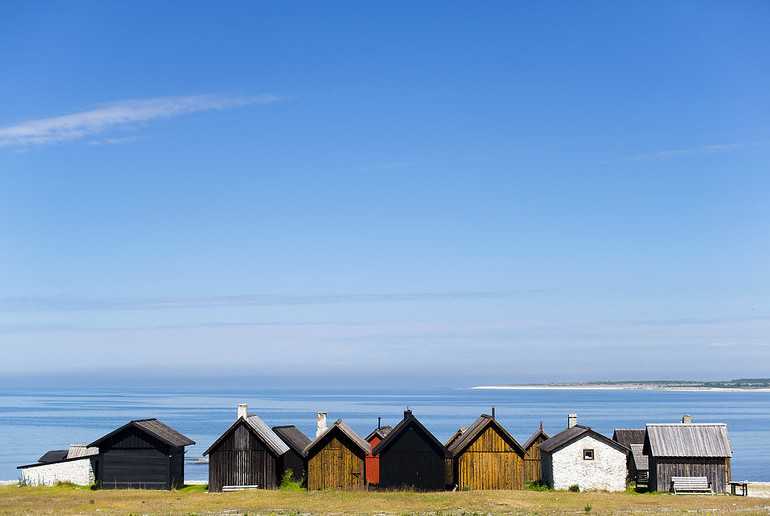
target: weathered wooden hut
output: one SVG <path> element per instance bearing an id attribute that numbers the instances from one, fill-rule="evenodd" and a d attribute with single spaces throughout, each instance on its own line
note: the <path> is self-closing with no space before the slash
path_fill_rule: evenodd
<path id="1" fill-rule="evenodd" d="M 453 474 L 453 481 L 459 488 L 482 489 L 523 489 L 524 450 L 514 438 L 490 415 L 483 414 L 449 445 L 448 452 L 452 458 Z"/>
<path id="2" fill-rule="evenodd" d="M 525 452 L 524 461 L 524 476 L 523 480 L 525 484 L 529 482 L 542 482 L 542 474 L 541 459 L 539 445 L 549 439 L 549 435 L 544 431 L 541 422 L 539 429 L 534 432 L 524 444 L 523 448 Z"/>
<path id="3" fill-rule="evenodd" d="M 305 449 L 303 453 L 307 461 L 307 490 L 329 489 L 352 490 L 364 488 L 365 482 L 365 458 L 370 449 L 369 444 L 357 433 L 339 418 L 335 423 L 321 432 Z"/>
<path id="4" fill-rule="evenodd" d="M 196 443 L 190 439 L 154 418 L 152 419 L 134 420 L 93 442 L 87 446 L 99 448 L 96 478 L 100 488 L 125 488 L 170 489 L 184 484 L 184 447 Z"/>
<path id="5" fill-rule="evenodd" d="M 627 455 L 631 452 L 628 448 L 597 432 L 588 427 L 577 424 L 577 416 L 571 414 L 568 419 L 568 428 L 558 433 L 540 445 L 543 481 L 553 489 L 567 489 L 576 484 L 582 490 L 625 491 L 627 472 L 626 474 Z"/>
<path id="6" fill-rule="evenodd" d="M 202 454 L 209 457 L 209 477 L 208 488 L 210 492 L 220 492 L 226 487 L 273 489 L 278 487 L 282 473 L 282 457 L 290 448 L 255 414 L 248 415 L 246 405 L 240 404 L 238 408 L 238 419 Z"/>
<path id="7" fill-rule="evenodd" d="M 303 482 L 307 477 L 307 466 L 303 451 L 311 441 L 307 436 L 294 426 L 274 426 L 272 429 L 290 449 L 282 455 L 282 463 L 281 467 L 282 471 L 292 470 L 291 479 L 295 482 Z"/>
<path id="8" fill-rule="evenodd" d="M 645 438 L 646 429 L 615 429 L 613 436 L 613 440 L 631 449 L 628 459 L 627 465 L 628 469 L 628 481 L 635 481 L 637 485 L 643 484 L 646 485 L 648 481 L 648 463 L 647 456 L 643 454 L 643 446 Z"/>
<path id="9" fill-rule="evenodd" d="M 373 485 L 379 485 L 379 457 L 372 455 L 371 451 L 392 431 L 392 427 L 388 425 L 381 427 L 378 420 L 378 427 L 369 434 L 365 439 L 370 444 L 370 451 L 366 456 L 366 483 Z"/>
<path id="10" fill-rule="evenodd" d="M 424 491 L 445 489 L 448 482 L 446 463 L 450 456 L 446 449 L 413 415 L 411 410 L 406 410 L 402 421 L 372 450 L 372 454 L 380 458 L 380 487 L 387 488 L 413 487 L 415 489 Z"/>
<path id="11" fill-rule="evenodd" d="M 703 424 L 691 423 L 687 415 L 684 423 L 668 424 L 647 424 L 643 451 L 649 458 L 649 489 L 653 491 L 666 491 L 671 489 L 671 478 L 675 476 L 684 477 L 706 477 L 715 493 L 725 492 L 731 479 L 731 462 L 732 451 L 726 424 Z"/>

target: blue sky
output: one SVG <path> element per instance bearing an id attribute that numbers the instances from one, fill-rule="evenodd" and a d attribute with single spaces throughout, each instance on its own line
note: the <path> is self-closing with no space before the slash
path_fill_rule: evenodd
<path id="1" fill-rule="evenodd" d="M 44 377 L 164 378 L 237 377 L 251 382 L 386 381 L 455 385 L 565 380 L 688 378 L 698 379 L 766 376 L 770 360 L 770 202 L 770 60 L 770 6 L 763 2 L 536 2 L 330 2 L 19 2 L 4 2 L 0 19 L 0 280 L 0 375 L 13 381 L 41 382 Z"/>

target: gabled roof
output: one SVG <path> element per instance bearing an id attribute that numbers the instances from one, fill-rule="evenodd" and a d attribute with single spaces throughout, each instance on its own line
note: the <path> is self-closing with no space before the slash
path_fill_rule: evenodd
<path id="1" fill-rule="evenodd" d="M 589 427 L 581 425 L 576 425 L 560 432 L 539 445 L 541 452 L 552 453 L 560 449 L 583 437 L 589 436 L 625 453 L 630 454 L 630 449 L 623 445 L 593 430 Z"/>
<path id="2" fill-rule="evenodd" d="M 341 432 L 351 440 L 364 454 L 368 454 L 370 450 L 370 444 L 366 442 L 363 438 L 341 419 L 339 419 L 333 424 L 306 446 L 303 452 L 303 456 L 308 456 L 311 451 L 328 435 L 333 431 L 337 431 Z"/>
<path id="3" fill-rule="evenodd" d="M 255 435 L 259 438 L 274 455 L 279 456 L 288 451 L 289 447 L 284 443 L 278 435 L 273 432 L 257 415 L 253 414 L 244 418 L 240 418 L 233 423 L 203 454 L 204 456 L 208 454 L 236 429 L 241 422 Z"/>
<path id="4" fill-rule="evenodd" d="M 97 447 L 105 441 L 131 427 L 134 427 L 142 431 L 168 445 L 174 447 L 179 447 L 196 444 L 192 440 L 161 422 L 154 418 L 150 419 L 134 420 L 111 432 L 90 444 L 87 447 Z"/>
<path id="5" fill-rule="evenodd" d="M 627 447 L 628 447 L 632 444 L 644 444 L 646 429 L 615 429 L 613 435 L 612 439 Z"/>
<path id="6" fill-rule="evenodd" d="M 272 429 L 289 448 L 300 455 L 302 455 L 305 448 L 311 441 L 307 436 L 294 426 L 291 425 L 287 426 L 274 426 Z"/>
<path id="7" fill-rule="evenodd" d="M 483 414 L 472 424 L 457 438 L 446 448 L 452 457 L 456 457 L 462 453 L 484 432 L 490 427 L 496 428 L 502 435 L 505 440 L 515 449 L 523 455 L 525 451 L 514 438 L 494 419 L 489 415 Z"/>
<path id="8" fill-rule="evenodd" d="M 397 441 L 404 432 L 412 425 L 424 434 L 433 445 L 447 458 L 449 458 L 449 453 L 442 443 L 437 440 L 435 436 L 426 429 L 410 411 L 405 411 L 404 417 L 396 426 L 371 452 L 372 455 L 378 455 L 384 451 Z"/>
<path id="9" fill-rule="evenodd" d="M 467 429 L 467 427 L 462 427 L 456 431 L 449 439 L 445 444 L 444 446 L 448 449 L 454 441 L 460 437 Z"/>
<path id="10" fill-rule="evenodd" d="M 368 443 L 375 437 L 380 437 L 380 439 L 384 439 L 393 429 L 393 427 L 389 425 L 385 425 L 377 428 L 368 435 L 365 439 Z"/>
<path id="11" fill-rule="evenodd" d="M 726 425 L 719 423 L 675 423 L 671 424 L 646 424 L 647 437 L 645 441 L 644 452 L 651 456 L 660 457 L 732 457 L 732 450 Z"/>
<path id="12" fill-rule="evenodd" d="M 68 450 L 50 450 L 38 459 L 38 463 L 51 463 L 58 462 L 62 460 L 67 458 Z"/>
<path id="13" fill-rule="evenodd" d="M 637 470 L 649 470 L 649 457 L 643 453 L 643 444 L 630 444 L 631 449 L 635 466 Z"/>
<path id="14" fill-rule="evenodd" d="M 543 430 L 542 425 L 542 421 L 539 429 L 534 432 L 527 440 L 522 447 L 525 451 L 529 449 L 538 438 L 542 436 L 547 440 L 551 437 Z"/>
<path id="15" fill-rule="evenodd" d="M 99 452 L 98 448 L 94 447 L 89 447 L 83 444 L 71 444 L 67 454 L 67 459 L 79 458 L 88 456 L 97 455 Z"/>

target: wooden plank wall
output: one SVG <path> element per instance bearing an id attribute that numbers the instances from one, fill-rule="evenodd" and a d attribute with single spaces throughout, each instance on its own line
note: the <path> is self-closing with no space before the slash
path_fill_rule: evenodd
<path id="1" fill-rule="evenodd" d="M 669 491 L 671 486 L 671 476 L 704 476 L 708 478 L 715 493 L 722 493 L 726 491 L 728 484 L 731 480 L 730 458 L 656 458 L 650 457 L 649 485 L 651 490 L 660 491 Z"/>
<path id="2" fill-rule="evenodd" d="M 280 475 L 278 479 L 279 484 L 283 476 L 283 472 L 288 469 L 292 469 L 292 481 L 297 482 L 303 482 L 306 478 L 306 463 L 305 458 L 292 449 L 290 449 L 281 456 L 280 461 Z"/>
<path id="3" fill-rule="evenodd" d="M 154 489 L 170 489 L 172 482 L 170 454 L 172 450 L 165 444 L 135 427 L 130 427 L 100 445 L 99 466 L 97 479 L 101 487 L 106 489 L 115 488 L 140 487 Z"/>
<path id="4" fill-rule="evenodd" d="M 535 440 L 525 452 L 524 461 L 524 470 L 523 481 L 526 485 L 527 482 L 538 482 L 542 481 L 542 471 L 540 451 L 538 445 L 547 440 L 541 435 Z"/>
<path id="5" fill-rule="evenodd" d="M 277 460 L 265 447 L 255 435 L 245 427 L 244 422 L 225 438 L 209 455 L 209 491 L 216 492 L 221 491 L 224 485 L 256 485 L 263 489 L 275 489 L 278 484 Z"/>
<path id="6" fill-rule="evenodd" d="M 457 481 L 459 488 L 463 489 L 466 485 L 471 489 L 522 489 L 524 462 L 522 455 L 510 445 L 496 429 L 490 426 L 479 436 L 457 460 Z"/>
<path id="7" fill-rule="evenodd" d="M 308 457 L 308 490 L 327 489 L 350 490 L 364 488 L 365 474 L 364 454 L 353 450 L 352 443 L 348 443 L 341 435 L 335 435 L 330 437 L 312 457 Z"/>
<path id="8" fill-rule="evenodd" d="M 379 456 L 374 456 L 370 453 L 367 454 L 365 459 L 366 463 L 366 482 L 372 485 L 379 485 Z M 382 439 L 375 435 L 369 442 L 372 450 L 380 443 Z"/>
<path id="9" fill-rule="evenodd" d="M 387 488 L 413 487 L 418 490 L 444 490 L 447 484 L 445 453 L 437 449 L 431 441 L 417 427 L 410 427 L 386 450 L 380 453 L 380 487 Z"/>

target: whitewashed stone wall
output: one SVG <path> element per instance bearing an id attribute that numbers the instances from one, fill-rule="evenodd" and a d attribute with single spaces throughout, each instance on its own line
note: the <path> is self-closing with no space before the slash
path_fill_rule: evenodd
<path id="1" fill-rule="evenodd" d="M 80 459 L 48 464 L 36 465 L 22 469 L 22 481 L 28 485 L 41 485 L 50 486 L 54 485 L 58 482 L 70 482 L 77 485 L 89 485 L 94 483 L 95 479 L 91 456 Z"/>
<path id="2" fill-rule="evenodd" d="M 543 476 L 553 480 L 549 484 L 555 489 L 565 490 L 575 484 L 579 485 L 582 491 L 589 490 L 624 491 L 626 486 L 627 461 L 624 453 L 590 436 L 584 436 L 576 441 L 550 454 L 550 460 L 542 460 Z M 583 449 L 594 449 L 594 460 L 585 460 Z M 548 462 L 551 470 L 547 476 L 545 469 Z"/>

